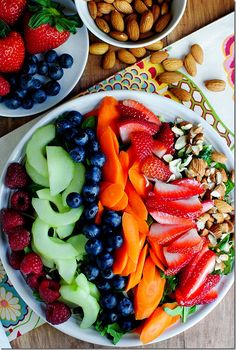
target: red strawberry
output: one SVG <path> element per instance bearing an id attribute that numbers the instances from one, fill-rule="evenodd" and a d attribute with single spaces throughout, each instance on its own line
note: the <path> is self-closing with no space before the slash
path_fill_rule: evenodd
<path id="1" fill-rule="evenodd" d="M 198 181 L 194 179 L 186 178 L 180 178 L 182 179 L 177 179 L 173 181 L 172 180 L 172 184 L 178 185 L 196 190 L 197 191 L 199 191 L 199 195 L 200 194 L 204 192 L 204 190 L 202 185 L 203 184 Z"/>
<path id="2" fill-rule="evenodd" d="M 171 241 L 178 237 L 182 234 L 195 226 L 195 225 L 192 221 L 191 223 L 187 225 L 167 224 L 161 224 L 155 223 L 151 225 L 149 233 L 149 237 L 157 242 L 157 243 L 162 244 L 166 244 Z"/>
<path id="3" fill-rule="evenodd" d="M 145 119 L 160 126 L 161 124 L 161 122 L 157 116 L 151 111 L 142 104 L 134 100 L 128 99 L 127 100 L 123 100 L 120 104 L 126 107 L 126 115 L 128 116 L 132 116 L 132 109 L 134 109 L 134 110 L 139 112 L 141 118 L 141 112 L 145 117 Z M 136 111 L 136 114 L 134 115 L 138 115 Z M 123 111 L 125 110 L 124 108 Z"/>
<path id="4" fill-rule="evenodd" d="M 10 91 L 10 85 L 8 81 L 1 75 L 0 76 L 0 96 L 6 96 Z"/>
<path id="5" fill-rule="evenodd" d="M 125 143 L 129 141 L 131 133 L 140 131 L 144 131 L 150 134 L 150 135 L 154 135 L 158 130 L 159 126 L 156 124 L 148 122 L 148 121 L 130 117 L 121 117 L 119 121 L 119 128 L 120 136 L 123 142 Z"/>
<path id="6" fill-rule="evenodd" d="M 166 275 L 174 275 L 178 273 L 183 267 L 187 265 L 192 258 L 192 254 L 186 253 L 171 253 L 167 251 L 167 247 L 164 247 L 163 250 L 164 255 L 167 262 L 168 268 L 165 272 Z"/>
<path id="7" fill-rule="evenodd" d="M 171 175 L 172 174 L 170 170 L 168 165 L 166 165 L 163 161 L 153 155 L 146 157 L 141 166 L 141 171 L 148 179 L 153 180 L 155 179 L 163 181 L 167 181 Z"/>
<path id="8" fill-rule="evenodd" d="M 130 136 L 133 149 L 136 155 L 136 158 L 141 161 L 147 157 L 148 156 L 152 154 L 152 145 L 153 141 L 152 136 L 148 133 L 144 131 L 136 131 L 138 132 L 133 132 Z"/>
<path id="9" fill-rule="evenodd" d="M 23 226 L 25 223 L 25 218 L 19 213 L 16 210 L 7 208 L 9 209 L 2 209 L 1 212 L 1 216 L 0 214 L 2 228 L 3 232 L 7 233 L 13 229 L 17 228 L 15 227 Z"/>
<path id="10" fill-rule="evenodd" d="M 171 200 L 184 199 L 193 196 L 198 195 L 202 193 L 202 188 L 184 187 L 186 186 L 175 185 L 171 183 L 165 183 L 160 181 L 156 181 L 154 189 L 155 194 L 160 198 L 164 200 Z"/>
<path id="11" fill-rule="evenodd" d="M 162 212 L 158 210 L 149 209 L 147 205 L 147 208 L 149 213 L 153 218 L 155 220 L 159 223 L 162 224 L 171 224 L 176 225 L 174 224 L 181 225 L 187 225 L 192 223 L 192 220 L 187 218 L 183 218 L 181 217 L 175 216 Z"/>
<path id="12" fill-rule="evenodd" d="M 4 20 L 7 24 L 12 25 L 13 25 L 17 22 L 19 18 L 22 14 L 25 8 L 27 0 L 0 0 L 0 19 Z"/>
<path id="13" fill-rule="evenodd" d="M 204 213 L 208 211 L 209 210 L 214 207 L 214 201 L 212 200 L 205 200 L 201 202 L 202 204 L 202 213 Z"/>
<path id="14" fill-rule="evenodd" d="M 167 148 L 167 154 L 174 154 L 175 150 L 174 149 L 174 134 L 169 123 L 167 121 L 166 123 L 162 123 L 158 133 L 156 136 L 156 139 L 164 144 Z"/>
<path id="15" fill-rule="evenodd" d="M 161 158 L 167 153 L 167 149 L 168 149 L 166 145 L 161 142 L 157 140 L 153 140 L 152 150 L 153 154 L 160 158 Z"/>
<path id="16" fill-rule="evenodd" d="M 25 48 L 23 40 L 21 36 L 18 32 L 12 31 L 11 33 L 10 29 L 4 22 L 0 20 L 0 72 L 5 73 L 10 73 L 17 72 L 21 69 L 24 62 L 25 54 Z"/>
<path id="17" fill-rule="evenodd" d="M 169 252 L 176 253 L 184 253 L 199 252 L 203 246 L 203 242 L 201 238 L 198 234 L 196 229 L 191 229 L 185 233 L 168 245 L 167 250 Z"/>

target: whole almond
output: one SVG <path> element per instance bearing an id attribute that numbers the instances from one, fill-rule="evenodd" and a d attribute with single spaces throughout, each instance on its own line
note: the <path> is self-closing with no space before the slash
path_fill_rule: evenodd
<path id="1" fill-rule="evenodd" d="M 151 11 L 146 11 L 142 16 L 140 22 L 140 33 L 146 33 L 150 31 L 152 27 L 154 22 L 153 17 L 153 15 Z"/>
<path id="2" fill-rule="evenodd" d="M 140 33 L 140 39 L 145 39 L 150 37 L 154 35 L 154 32 L 153 31 L 149 31 L 145 33 Z"/>
<path id="3" fill-rule="evenodd" d="M 164 45 L 162 41 L 158 41 L 154 43 L 149 45 L 145 46 L 146 49 L 150 51 L 157 51 L 162 49 Z"/>
<path id="4" fill-rule="evenodd" d="M 214 92 L 220 92 L 225 90 L 226 84 L 224 80 L 216 79 L 211 79 L 213 80 L 208 80 L 204 82 L 207 89 Z"/>
<path id="5" fill-rule="evenodd" d="M 114 8 L 112 4 L 102 2 L 97 4 L 98 11 L 99 11 L 103 14 L 109 14 Z"/>
<path id="6" fill-rule="evenodd" d="M 155 27 L 155 31 L 158 33 L 162 32 L 168 25 L 171 20 L 172 17 L 170 13 L 168 13 L 162 16 L 158 19 L 156 24 Z"/>
<path id="7" fill-rule="evenodd" d="M 153 15 L 154 22 L 158 21 L 157 20 L 160 16 L 161 10 L 159 5 L 153 5 L 151 10 Z"/>
<path id="8" fill-rule="evenodd" d="M 180 73 L 176 72 L 164 72 L 158 75 L 158 79 L 163 83 L 170 84 L 179 82 L 183 77 L 184 76 Z"/>
<path id="9" fill-rule="evenodd" d="M 124 42 L 128 40 L 128 37 L 126 33 L 118 31 L 113 31 L 109 33 L 110 36 L 116 40 Z"/>
<path id="10" fill-rule="evenodd" d="M 125 14 L 129 14 L 133 13 L 133 9 L 132 7 L 127 1 L 123 0 L 115 0 L 113 4 L 116 9 L 120 12 Z"/>
<path id="11" fill-rule="evenodd" d="M 212 161 L 216 162 L 223 163 L 223 164 L 227 162 L 227 156 L 226 158 L 225 154 L 215 151 L 213 151 L 211 155 L 211 157 Z"/>
<path id="12" fill-rule="evenodd" d="M 141 58 L 145 56 L 146 54 L 146 49 L 144 48 L 133 48 L 128 50 L 137 58 Z"/>
<path id="13" fill-rule="evenodd" d="M 124 21 L 122 15 L 117 11 L 112 11 L 111 14 L 110 18 L 112 27 L 114 28 L 114 30 L 122 32 L 124 31 L 125 27 Z"/>
<path id="14" fill-rule="evenodd" d="M 186 55 L 184 59 L 184 66 L 189 75 L 194 76 L 197 74 L 197 69 L 196 62 L 194 58 L 191 53 L 190 53 Z"/>
<path id="15" fill-rule="evenodd" d="M 108 33 L 110 32 L 110 28 L 108 24 L 104 19 L 100 18 L 96 18 L 95 20 L 96 24 L 100 30 L 104 32 L 104 33 Z"/>
<path id="16" fill-rule="evenodd" d="M 167 3 L 166 2 L 162 4 L 161 9 L 161 15 L 164 15 L 168 13 L 169 11 L 169 7 Z"/>
<path id="17" fill-rule="evenodd" d="M 168 58 L 168 54 L 169 55 L 167 51 L 159 51 L 152 53 L 150 59 L 151 63 L 158 64 L 159 64 Z"/>
<path id="18" fill-rule="evenodd" d="M 105 54 L 108 50 L 109 49 L 109 45 L 105 43 L 99 42 L 95 43 L 92 43 L 89 48 L 89 50 L 90 54 L 97 55 L 101 55 Z"/>
<path id="19" fill-rule="evenodd" d="M 109 50 L 104 56 L 102 66 L 103 64 L 103 69 L 111 69 L 115 66 L 116 60 L 116 58 L 115 51 Z"/>
<path id="20" fill-rule="evenodd" d="M 175 71 L 179 69 L 183 66 L 183 61 L 180 59 L 171 58 L 164 60 L 162 63 L 163 66 L 166 71 Z"/>
<path id="21" fill-rule="evenodd" d="M 180 101 L 184 101 L 185 102 L 190 101 L 191 97 L 191 94 L 187 91 L 183 89 L 179 88 L 174 88 L 170 90 Z"/>
<path id="22" fill-rule="evenodd" d="M 139 13 L 140 14 L 142 14 L 146 12 L 147 10 L 148 12 L 148 7 L 146 6 L 142 0 L 135 0 L 134 3 L 134 7 L 135 11 Z"/>
<path id="23" fill-rule="evenodd" d="M 96 5 L 95 1 L 89 1 L 88 4 L 88 9 L 90 14 L 93 19 L 96 19 L 97 15 L 97 3 Z"/>
<path id="24" fill-rule="evenodd" d="M 124 17 L 124 22 L 127 23 L 129 22 L 127 21 L 130 21 L 134 19 L 135 20 L 137 20 L 138 16 L 136 13 L 133 13 Z"/>
<path id="25" fill-rule="evenodd" d="M 204 59 L 204 54 L 203 50 L 199 44 L 195 44 L 191 46 L 191 53 L 195 60 L 198 64 L 202 64 Z"/>
<path id="26" fill-rule="evenodd" d="M 104 0 L 104 2 L 111 4 L 116 0 Z"/>
<path id="27" fill-rule="evenodd" d="M 138 40 L 140 35 L 140 31 L 138 23 L 135 19 L 131 20 L 127 22 L 126 32 L 128 36 L 131 41 L 136 41 Z"/>
<path id="28" fill-rule="evenodd" d="M 118 51 L 118 57 L 121 62 L 128 64 L 134 64 L 136 62 L 136 58 L 135 57 L 132 53 L 125 49 L 122 49 Z"/>
<path id="29" fill-rule="evenodd" d="M 148 7 L 151 7 L 153 3 L 153 1 L 151 0 L 143 0 L 144 4 Z"/>

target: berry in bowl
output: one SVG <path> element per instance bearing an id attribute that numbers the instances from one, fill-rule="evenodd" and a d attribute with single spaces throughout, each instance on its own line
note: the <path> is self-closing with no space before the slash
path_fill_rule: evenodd
<path id="1" fill-rule="evenodd" d="M 187 108 L 168 99 L 144 93 L 121 91 L 84 96 L 60 106 L 38 122 L 25 136 L 11 156 L 3 174 L 0 192 L 1 223 L 2 229 L 0 252 L 3 263 L 14 286 L 29 306 L 41 316 L 60 330 L 80 339 L 103 345 L 135 346 L 170 338 L 195 324 L 214 308 L 230 288 L 233 281 L 233 209 L 230 193 L 234 185 L 231 170 L 233 166 L 231 153 L 210 126 Z"/>

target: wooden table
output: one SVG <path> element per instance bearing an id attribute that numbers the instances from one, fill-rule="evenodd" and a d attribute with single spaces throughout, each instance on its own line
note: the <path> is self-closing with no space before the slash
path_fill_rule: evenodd
<path id="1" fill-rule="evenodd" d="M 233 289 L 231 289 L 227 295 L 214 311 L 203 320 L 196 326 L 189 330 L 171 339 L 146 347 L 156 348 L 234 348 L 234 309 L 233 305 L 234 297 Z M 200 28 L 233 11 L 234 7 L 234 0 L 188 0 L 187 9 L 181 21 L 177 27 L 165 40 L 166 44 L 170 44 Z M 98 346 L 77 340 L 58 331 L 49 325 L 45 324 L 37 329 L 11 342 L 12 348 L 104 348 Z M 86 69 L 79 83 L 72 93 L 71 96 L 87 88 L 95 83 L 100 81 L 119 70 L 124 66 L 122 65 L 116 66 L 113 70 L 105 71 L 100 68 L 100 58 L 94 56 L 90 56 Z M 13 119 L 0 117 L 0 137 L 30 120 L 30 117 Z"/>

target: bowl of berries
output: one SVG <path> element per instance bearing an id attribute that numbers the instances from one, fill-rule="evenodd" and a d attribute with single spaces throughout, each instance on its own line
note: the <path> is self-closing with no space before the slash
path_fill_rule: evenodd
<path id="1" fill-rule="evenodd" d="M 9 1 L 1 0 L 0 5 L 0 49 L 1 53 L 0 62 L 0 116 L 17 117 L 37 114 L 54 106 L 65 98 L 78 82 L 84 70 L 87 61 L 89 40 L 87 30 L 77 15 L 73 2 L 69 0 L 57 1 L 41 1 L 37 0 L 27 1 Z"/>
<path id="2" fill-rule="evenodd" d="M 233 262 L 234 256 L 233 235 L 234 227 L 231 192 L 234 186 L 233 165 L 232 155 L 226 144 L 208 123 L 186 107 L 171 100 L 157 95 L 131 91 L 114 91 L 94 94 L 81 97 L 62 105 L 51 111 L 28 131 L 10 156 L 2 175 L 0 185 L 1 230 L 0 241 L 0 256 L 10 280 L 25 302 L 41 317 L 61 331 L 76 338 L 96 344 L 111 346 L 128 347 L 161 341 L 177 335 L 197 323 L 216 307 L 233 284 Z"/>

